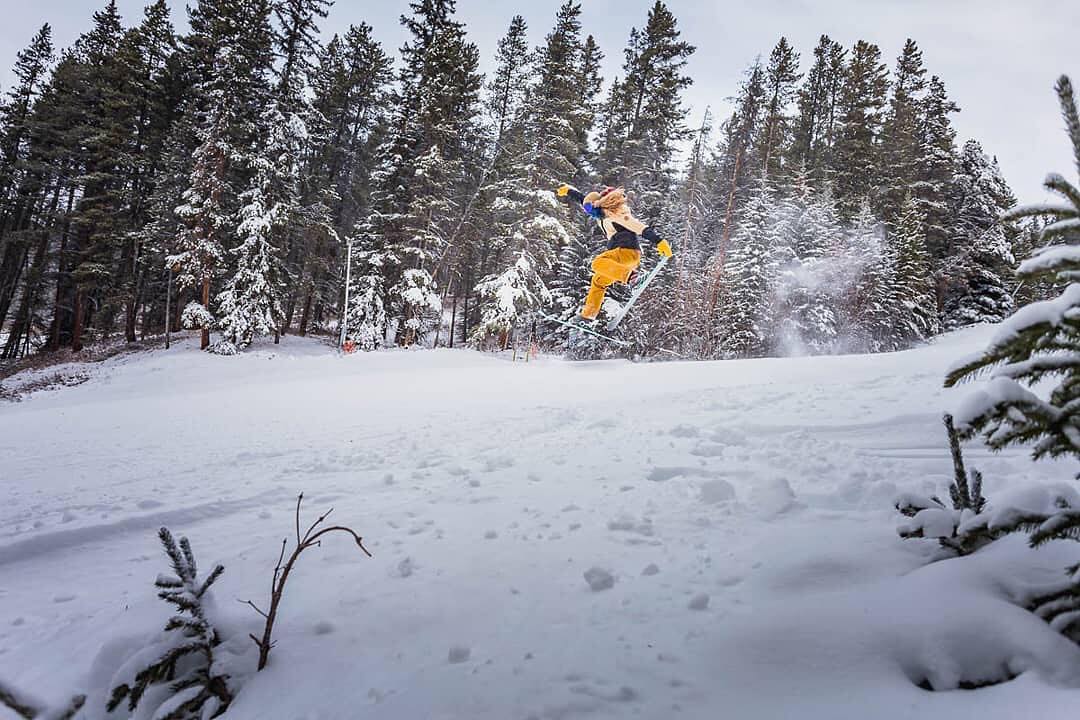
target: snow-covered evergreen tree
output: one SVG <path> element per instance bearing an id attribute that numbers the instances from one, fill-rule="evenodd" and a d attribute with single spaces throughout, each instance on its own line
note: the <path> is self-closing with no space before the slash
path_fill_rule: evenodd
<path id="1" fill-rule="evenodd" d="M 480 338 L 496 335 L 506 339 L 520 317 L 528 317 L 534 311 L 550 303 L 552 297 L 528 253 L 522 252 L 511 267 L 499 275 L 487 278 L 475 288 L 481 300 L 481 315 L 476 334 Z"/>
<path id="2" fill-rule="evenodd" d="M 584 139 L 589 117 L 574 68 L 582 67 L 583 47 L 580 37 L 580 4 L 569 0 L 558 9 L 555 25 L 536 54 L 537 81 L 528 89 L 528 103 L 522 106 L 519 121 L 503 129 L 502 162 L 486 191 L 492 196 L 491 209 L 493 216 L 491 239 L 500 255 L 491 272 L 477 284 L 481 317 L 476 333 L 478 339 L 495 332 L 505 339 L 518 315 L 550 302 L 552 295 L 547 283 L 555 269 L 559 252 L 569 244 L 576 225 L 569 206 L 557 200 L 553 188 L 578 176 L 585 157 Z"/>
<path id="3" fill-rule="evenodd" d="M 228 135 L 229 99 L 223 91 L 215 90 L 211 98 L 213 105 L 210 118 L 198 128 L 199 144 L 193 155 L 193 163 L 188 189 L 182 194 L 182 203 L 173 212 L 185 224 L 167 261 L 170 268 L 177 273 L 178 285 L 182 288 L 197 288 L 205 314 L 199 327 L 202 331 L 201 348 L 206 349 L 210 343 L 209 337 L 212 326 L 206 322 L 212 317 L 210 306 L 210 289 L 215 273 L 224 257 L 224 245 L 231 232 L 234 219 L 231 204 L 234 191 L 227 172 L 231 159 L 237 155 Z M 220 65 L 224 67 L 229 52 L 223 49 Z"/>
<path id="4" fill-rule="evenodd" d="M 923 228 L 923 220 L 910 194 L 905 197 L 900 207 L 900 214 L 896 225 L 889 234 L 891 252 L 895 258 L 894 286 L 891 294 L 896 303 L 893 315 L 893 337 L 900 347 L 927 339 L 938 332 L 939 327 L 936 301 L 930 266 L 930 259 L 925 247 L 925 232 Z"/>
<path id="5" fill-rule="evenodd" d="M 268 96 L 268 74 L 272 59 L 270 18 L 271 8 L 268 0 L 256 0 L 238 5 L 219 0 L 201 0 L 190 12 L 191 34 L 184 40 L 201 76 L 195 91 L 197 146 L 187 189 L 175 214 L 185 223 L 168 263 L 177 271 L 181 287 L 198 287 L 202 306 L 211 314 L 211 285 L 232 243 L 237 223 L 238 197 L 250 179 L 249 151 L 258 142 L 261 122 Z M 202 327 L 202 348 L 209 347 L 211 327 Z"/>
<path id="6" fill-rule="evenodd" d="M 774 287 L 776 272 L 774 249 L 777 245 L 775 233 L 776 226 L 770 215 L 775 197 L 767 181 L 762 180 L 741 214 L 739 226 L 733 235 L 728 259 L 724 266 L 722 297 L 717 316 L 721 355 L 728 357 L 751 357 L 763 355 L 769 350 L 774 331 L 770 295 Z"/>
<path id="7" fill-rule="evenodd" d="M 952 127 L 949 115 L 960 110 L 947 96 L 944 84 L 938 76 L 932 76 L 929 82 L 927 92 L 921 104 L 919 127 L 920 156 L 917 162 L 915 181 L 912 186 L 913 196 L 917 207 L 924 218 L 927 240 L 927 248 L 933 260 L 939 261 L 947 255 L 950 245 L 950 228 L 953 218 L 950 202 L 950 194 L 956 162 L 955 131 Z"/>
<path id="8" fill-rule="evenodd" d="M 981 322 L 997 323 L 1013 312 L 1014 305 L 1007 279 L 1015 263 L 1008 234 L 1014 234 L 1000 222 L 1001 215 L 1016 203 L 996 164 L 985 155 L 976 140 L 964 144 L 955 172 L 950 194 L 954 213 L 949 256 L 941 271 L 944 294 L 942 310 L 943 327 L 950 329 Z"/>
<path id="9" fill-rule="evenodd" d="M 256 336 L 272 334 L 280 329 L 284 320 L 282 301 L 284 293 L 282 264 L 279 244 L 283 239 L 282 229 L 290 222 L 290 192 L 274 185 L 283 182 L 291 186 L 296 166 L 283 156 L 296 149 L 293 140 L 297 132 L 272 104 L 263 123 L 269 132 L 261 152 L 255 151 L 253 180 L 250 188 L 240 195 L 240 207 L 236 229 L 239 245 L 231 251 L 236 259 L 235 268 L 218 297 L 218 323 L 223 339 L 219 351 L 223 354 L 231 354 L 248 346 Z"/>
<path id="10" fill-rule="evenodd" d="M 884 229 L 866 204 L 860 211 L 849 230 L 843 234 L 845 245 L 838 262 L 852 274 L 838 303 L 840 347 L 852 352 L 880 352 L 896 349 L 897 343 L 893 330 L 896 307 L 896 257 L 891 246 L 887 243 Z"/>
<path id="11" fill-rule="evenodd" d="M 388 259 L 383 252 L 371 245 L 373 237 L 362 235 L 354 244 L 352 264 L 352 283 L 346 315 L 346 339 L 354 341 L 361 350 L 370 351 L 382 347 L 386 341 L 388 329 L 387 289 L 385 285 L 386 274 L 384 267 Z"/>
<path id="12" fill-rule="evenodd" d="M 380 154 L 369 213 L 357 226 L 373 237 L 388 259 L 382 266 L 389 297 L 388 309 L 395 315 L 398 343 L 412 344 L 429 329 L 438 325 L 439 315 L 432 302 L 441 299 L 435 285 L 441 273 L 447 272 L 451 257 L 458 249 L 475 185 L 470 175 L 481 84 L 477 47 L 466 39 L 464 24 L 454 19 L 455 0 L 426 0 L 411 4 L 412 14 L 401 18 L 411 37 L 404 46 L 391 134 Z"/>

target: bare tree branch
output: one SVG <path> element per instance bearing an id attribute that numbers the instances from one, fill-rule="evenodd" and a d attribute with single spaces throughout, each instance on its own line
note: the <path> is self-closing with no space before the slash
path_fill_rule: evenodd
<path id="1" fill-rule="evenodd" d="M 271 637 L 287 579 L 303 551 L 315 546 L 321 546 L 321 537 L 331 533 L 343 533 L 349 535 L 355 543 L 368 557 L 373 556 L 363 544 L 361 536 L 351 528 L 344 526 L 331 526 L 316 530 L 333 511 L 332 507 L 316 519 L 301 537 L 300 530 L 300 509 L 304 493 L 299 493 L 297 501 L 295 519 L 297 544 L 286 561 L 285 554 L 287 539 L 283 540 L 278 560 L 273 573 L 270 601 L 267 612 L 263 611 L 251 601 L 246 601 L 265 621 L 262 637 L 258 638 L 253 634 L 248 634 L 259 648 L 260 653 L 258 671 L 264 669 L 267 664 L 270 651 L 277 643 Z"/>

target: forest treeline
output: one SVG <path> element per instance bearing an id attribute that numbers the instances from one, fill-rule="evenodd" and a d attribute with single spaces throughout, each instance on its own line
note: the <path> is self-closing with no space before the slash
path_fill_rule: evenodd
<path id="1" fill-rule="evenodd" d="M 364 350 L 390 345 L 469 343 L 487 347 L 528 339 L 588 357 L 613 351 L 604 342 L 573 337 L 539 317 L 538 310 L 570 318 L 577 312 L 589 283 L 589 260 L 603 245 L 592 223 L 553 194 L 558 184 L 625 186 L 637 215 L 657 225 L 676 250 L 676 261 L 649 290 L 622 330 L 635 354 L 648 356 L 664 349 L 699 358 L 896 349 L 972 322 L 999 320 L 1046 288 L 1016 286 L 1011 270 L 1028 252 L 1037 228 L 1002 224 L 998 219 L 1015 201 L 996 163 L 975 140 L 959 144 L 950 118 L 958 109 L 910 39 L 890 71 L 878 46 L 862 40 L 848 47 L 824 35 L 805 58 L 783 38 L 745 71 L 730 118 L 690 117 L 683 99 L 693 47 L 681 37 L 677 17 L 658 1 L 629 36 L 619 77 L 601 77 L 602 50 L 582 26 L 580 2 L 564 1 L 542 36 L 533 37 L 522 16 L 512 17 L 487 77 L 453 0 L 418 0 L 401 19 L 409 37 L 395 59 L 364 22 L 322 41 L 319 26 L 331 9 L 329 0 L 197 0 L 188 9 L 187 32 L 176 33 L 166 0 L 157 0 L 128 25 L 110 0 L 71 47 L 57 52 L 46 24 L 19 55 L 0 110 L 0 348 L 4 359 L 123 335 L 129 342 L 173 328 L 202 329 L 202 346 L 225 354 L 241 350 L 259 336 L 341 331 Z"/>

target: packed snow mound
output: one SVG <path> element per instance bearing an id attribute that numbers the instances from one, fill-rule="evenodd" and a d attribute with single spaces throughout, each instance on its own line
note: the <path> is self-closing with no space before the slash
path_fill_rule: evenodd
<path id="1" fill-rule="evenodd" d="M 953 473 L 940 414 L 957 408 L 974 386 L 943 390 L 944 371 L 959 357 L 983 347 L 995 329 L 980 326 L 904 353 L 701 363 L 569 362 L 545 356 L 527 363 L 466 351 L 390 351 L 342 356 L 318 341 L 288 337 L 228 358 L 199 352 L 192 342 L 80 368 L 82 384 L 28 394 L 21 403 L 0 403 L 0 491 L 9 501 L 0 508 L 0 676 L 48 699 L 86 692 L 88 717 L 101 717 L 108 684 L 163 626 L 169 610 L 154 594 L 153 581 L 167 566 L 154 533 L 162 525 L 191 538 L 204 568 L 220 561 L 227 569 L 215 585 L 216 616 L 229 641 L 219 654 L 240 688 L 227 718 L 415 718 L 736 717 L 759 718 L 1064 717 L 1080 700 L 1080 651 L 1019 605 L 1027 589 L 1060 579 L 1063 567 L 1076 561 L 1075 545 L 1057 543 L 1033 552 L 1020 537 L 1004 539 L 960 561 L 926 564 L 934 545 L 896 537 L 895 497 L 943 493 Z M 300 490 L 311 514 L 333 507 L 335 518 L 360 530 L 373 559 L 333 537 L 304 556 L 289 581 L 268 669 L 255 674 L 250 639 L 261 619 L 235 600 L 263 602 L 281 540 L 294 532 L 292 510 Z M 992 455 L 974 443 L 966 449 L 967 464 L 982 471 L 990 500 L 1039 502 L 1041 488 L 1073 475 L 1065 463 L 1031 463 L 1022 449 Z"/>

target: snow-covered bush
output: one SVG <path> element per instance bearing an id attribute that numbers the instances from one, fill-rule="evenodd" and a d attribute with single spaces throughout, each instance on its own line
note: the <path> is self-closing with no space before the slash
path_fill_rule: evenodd
<path id="1" fill-rule="evenodd" d="M 354 287 L 350 297 L 346 324 L 346 337 L 354 341 L 361 350 L 369 351 L 377 349 L 385 343 L 387 323 L 387 316 L 383 298 L 383 280 L 376 265 L 376 271 L 361 275 L 354 281 Z"/>
<path id="2" fill-rule="evenodd" d="M 213 314 L 202 304 L 194 301 L 188 303 L 183 310 L 181 316 L 181 325 L 186 329 L 195 329 L 206 330 L 213 329 L 215 322 Z"/>
<path id="3" fill-rule="evenodd" d="M 239 354 L 239 348 L 234 343 L 227 340 L 222 340 L 208 347 L 208 351 L 215 354 L 226 356 L 233 356 Z"/>
<path id="4" fill-rule="evenodd" d="M 396 310 L 401 320 L 399 329 L 401 345 L 410 346 L 420 339 L 437 324 L 441 315 L 441 299 L 435 288 L 435 281 L 425 269 L 407 269 L 402 275 L 400 282 L 391 291 Z"/>
<path id="5" fill-rule="evenodd" d="M 126 701 L 128 711 L 135 711 L 152 685 L 167 685 L 168 693 L 153 695 L 153 701 L 159 703 L 152 715 L 157 720 L 204 720 L 222 715 L 233 700 L 226 675 L 216 674 L 214 666 L 214 649 L 221 641 L 207 617 L 204 606 L 207 591 L 225 569 L 219 564 L 200 582 L 198 578 L 196 562 L 187 538 L 181 537 L 178 544 L 166 528 L 160 528 L 159 538 L 170 560 L 174 574 L 160 574 L 155 582 L 159 597 L 176 607 L 177 612 L 167 623 L 158 641 L 132 656 L 114 676 L 107 708 L 110 713 Z"/>
<path id="6" fill-rule="evenodd" d="M 986 501 L 982 493 L 982 475 L 974 469 L 969 476 L 964 466 L 959 440 L 951 415 L 945 414 L 944 422 L 949 439 L 955 477 L 949 487 L 951 508 L 934 495 L 928 497 L 907 493 L 896 500 L 895 508 L 911 520 L 898 526 L 898 534 L 905 539 L 920 538 L 937 540 L 942 547 L 960 556 L 972 553 L 1003 534 L 991 532 L 981 515 L 986 507 Z"/>

